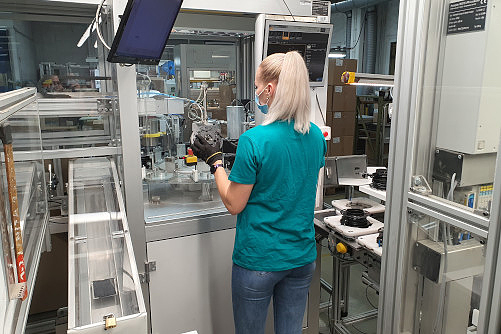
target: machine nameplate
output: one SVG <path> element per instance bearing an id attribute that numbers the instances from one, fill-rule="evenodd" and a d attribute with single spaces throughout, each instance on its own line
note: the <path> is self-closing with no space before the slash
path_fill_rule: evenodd
<path id="1" fill-rule="evenodd" d="M 487 0 L 462 0 L 464 1 L 453 2 L 449 4 L 448 24 L 447 29 L 447 35 L 474 31 L 485 30 L 485 25 L 487 10 Z"/>

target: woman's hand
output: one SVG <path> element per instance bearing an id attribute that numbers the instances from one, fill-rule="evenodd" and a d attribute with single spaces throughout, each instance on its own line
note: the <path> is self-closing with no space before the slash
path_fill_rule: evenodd
<path id="1" fill-rule="evenodd" d="M 203 160 L 209 165 L 213 164 L 217 161 L 222 159 L 222 152 L 215 147 L 211 145 L 201 136 L 197 134 L 194 142 L 192 146 L 193 151 L 195 155 L 199 158 Z"/>

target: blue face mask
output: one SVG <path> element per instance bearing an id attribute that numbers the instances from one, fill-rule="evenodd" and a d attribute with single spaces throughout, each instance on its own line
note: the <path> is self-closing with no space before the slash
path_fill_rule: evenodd
<path id="1" fill-rule="evenodd" d="M 260 95 L 264 92 L 266 88 L 259 93 L 260 94 L 255 93 L 255 102 L 259 109 L 263 114 L 267 114 L 268 112 L 268 106 L 267 104 L 261 105 L 259 101 L 259 99 Z"/>

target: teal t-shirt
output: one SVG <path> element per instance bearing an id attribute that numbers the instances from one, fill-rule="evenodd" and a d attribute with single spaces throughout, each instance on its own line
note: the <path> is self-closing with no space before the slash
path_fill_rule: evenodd
<path id="1" fill-rule="evenodd" d="M 304 135 L 294 130 L 294 122 L 280 121 L 265 126 L 261 125 L 251 129 L 241 135 L 238 143 L 236 156 L 229 180 L 242 184 L 255 184 L 246 206 L 237 218 L 236 234 L 233 255 L 233 263 L 250 270 L 267 271 L 280 271 L 299 267 L 313 262 L 316 258 L 315 234 L 313 221 L 317 181 L 320 168 L 324 165 L 324 158 L 327 148 L 323 135 L 318 127 L 312 123 L 309 133 Z"/>

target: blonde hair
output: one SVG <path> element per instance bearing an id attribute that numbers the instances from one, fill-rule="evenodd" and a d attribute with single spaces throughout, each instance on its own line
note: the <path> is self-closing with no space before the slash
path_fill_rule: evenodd
<path id="1" fill-rule="evenodd" d="M 305 134 L 309 132 L 310 126 L 310 99 L 309 76 L 305 63 L 301 55 L 296 50 L 285 53 L 279 53 L 273 54 L 264 59 L 260 65 L 260 79 L 266 82 L 270 82 L 277 81 L 277 85 L 275 95 L 272 103 L 269 107 L 269 111 L 266 115 L 263 125 L 267 125 L 279 120 L 285 120 L 289 121 L 294 120 L 294 129 L 298 132 Z"/>

